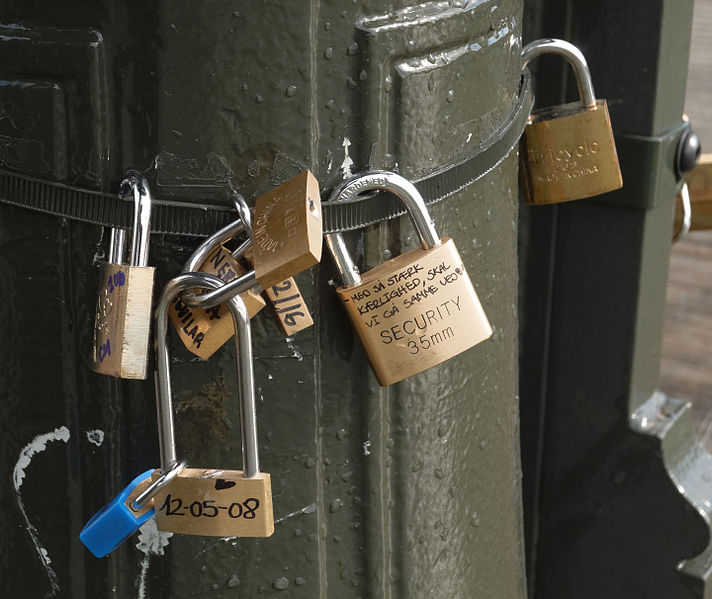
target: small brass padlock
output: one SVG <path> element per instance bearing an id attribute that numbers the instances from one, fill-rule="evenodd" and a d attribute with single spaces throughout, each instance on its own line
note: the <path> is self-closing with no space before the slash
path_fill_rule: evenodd
<path id="1" fill-rule="evenodd" d="M 370 172 L 347 180 L 333 192 L 329 201 L 347 201 L 364 191 L 379 189 L 391 192 L 402 200 L 409 212 L 420 238 L 422 248 L 417 248 L 381 264 L 361 276 L 351 258 L 340 233 L 326 234 L 327 243 L 344 284 L 337 292 L 362 342 L 381 386 L 390 385 L 441 363 L 490 337 L 492 330 L 457 250 L 452 239 L 438 236 L 421 195 L 411 183 L 399 175 L 388 172 Z"/>
<path id="2" fill-rule="evenodd" d="M 318 182 L 310 171 L 306 171 L 258 198 L 255 205 L 255 217 L 253 227 L 253 261 L 256 277 L 264 289 L 273 286 L 319 262 L 321 258 L 322 244 L 322 217 Z"/>
<path id="3" fill-rule="evenodd" d="M 147 182 L 140 173 L 131 170 L 121 185 L 121 197 L 133 192 L 134 200 L 134 223 L 129 264 L 123 264 L 124 230 L 112 228 L 108 262 L 101 264 L 99 294 L 96 310 L 92 358 L 92 369 L 98 373 L 127 379 L 147 379 L 147 371 L 153 287 L 155 268 L 147 266 L 150 232 L 151 197 Z"/>
<path id="4" fill-rule="evenodd" d="M 541 54 L 552 53 L 563 55 L 573 67 L 581 97 L 580 101 L 533 111 L 521 139 L 520 158 L 520 184 L 527 204 L 551 204 L 586 198 L 618 189 L 623 185 L 606 100 L 596 99 L 587 63 L 579 49 L 566 41 L 554 39 L 535 40 L 522 50 L 523 67 Z"/>
<path id="5" fill-rule="evenodd" d="M 243 471 L 188 468 L 182 471 L 168 484 L 155 495 L 154 504 L 158 529 L 167 532 L 211 536 L 268 537 L 274 532 L 274 525 L 270 475 L 259 471 L 250 321 L 244 302 L 238 295 L 227 302 L 233 320 L 239 385 L 240 416 L 242 443 Z M 168 321 L 167 312 L 175 297 L 184 290 L 195 288 L 219 289 L 224 283 L 215 276 L 199 273 L 186 273 L 172 279 L 167 285 L 160 299 L 156 313 L 157 400 L 161 464 L 161 472 L 166 473 L 177 463 L 173 419 L 173 411 L 166 330 Z M 154 478 L 160 477 L 160 472 L 155 472 Z"/>

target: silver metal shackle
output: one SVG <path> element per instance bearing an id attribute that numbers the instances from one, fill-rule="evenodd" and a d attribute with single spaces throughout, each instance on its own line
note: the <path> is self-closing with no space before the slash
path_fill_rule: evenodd
<path id="1" fill-rule="evenodd" d="M 223 244 L 242 232 L 247 232 L 247 239 L 236 251 L 232 253 L 233 257 L 240 257 L 252 244 L 252 231 L 248 208 L 242 196 L 236 193 L 235 202 L 240 219 L 227 225 L 206 239 L 193 253 L 186 262 L 182 270 L 183 273 L 196 272 L 213 251 Z M 223 282 L 221 287 L 202 295 L 198 295 L 188 292 L 182 294 L 181 301 L 189 307 L 208 309 L 224 303 L 233 297 L 251 289 L 262 290 L 257 281 L 254 270 L 238 277 L 227 283 Z M 242 204 L 238 207 L 238 202 Z"/>
<path id="2" fill-rule="evenodd" d="M 166 473 L 177 463 L 170 370 L 170 358 L 167 342 L 168 308 L 176 296 L 186 289 L 197 288 L 217 289 L 223 286 L 223 281 L 213 275 L 192 272 L 180 275 L 169 281 L 160 298 L 156 312 L 156 390 L 161 469 L 162 473 Z M 236 361 L 239 386 L 239 403 L 243 470 L 245 478 L 251 478 L 259 474 L 259 464 L 254 384 L 251 330 L 249 317 L 243 301 L 238 295 L 227 301 L 235 328 Z"/>
<path id="3" fill-rule="evenodd" d="M 439 246 L 441 241 L 423 198 L 421 194 L 413 184 L 402 176 L 392 172 L 384 171 L 370 171 L 355 176 L 342 182 L 332 193 L 329 198 L 329 202 L 343 202 L 356 201 L 356 196 L 363 192 L 373 190 L 381 190 L 391 192 L 403 202 L 409 214 L 419 236 L 422 247 L 428 249 Z M 339 271 L 344 285 L 349 286 L 358 285 L 361 281 L 358 268 L 353 261 L 346 247 L 342 233 L 325 234 L 326 241 Z"/>
<path id="4" fill-rule="evenodd" d="M 543 54 L 557 54 L 563 56 L 573 68 L 579 92 L 583 107 L 587 109 L 593 108 L 598 104 L 593 87 L 590 71 L 586 60 L 579 48 L 567 41 L 553 38 L 546 38 L 530 42 L 522 50 L 522 68 L 526 67 L 532 60 Z"/>
<path id="5" fill-rule="evenodd" d="M 129 265 L 134 266 L 147 266 L 150 240 L 150 224 L 152 199 L 147 181 L 139 171 L 128 171 L 120 186 L 119 197 L 124 198 L 133 193 L 134 201 L 134 216 Z M 121 245 L 120 253 L 123 254 L 123 236 L 121 236 L 121 243 L 116 242 L 114 246 Z M 114 235 L 114 230 L 112 230 L 112 242 Z"/>

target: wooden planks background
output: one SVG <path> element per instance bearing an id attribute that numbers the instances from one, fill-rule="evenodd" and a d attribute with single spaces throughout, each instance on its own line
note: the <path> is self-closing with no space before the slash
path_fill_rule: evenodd
<path id="1" fill-rule="evenodd" d="M 672 396 L 692 402 L 699 434 L 703 436 L 707 447 L 712 450 L 712 231 L 693 232 L 672 247 L 665 316 L 660 389 Z M 692 43 L 686 94 L 686 109 L 694 130 L 701 139 L 704 152 L 712 152 L 712 0 L 696 0 L 692 36 Z"/>

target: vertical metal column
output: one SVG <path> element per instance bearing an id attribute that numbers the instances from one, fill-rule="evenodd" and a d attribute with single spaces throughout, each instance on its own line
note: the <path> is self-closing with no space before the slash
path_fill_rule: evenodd
<path id="1" fill-rule="evenodd" d="M 327 256 L 320 267 L 297 278 L 317 324 L 293 338 L 282 339 L 265 310 L 253 320 L 261 467 L 272 475 L 276 528 L 271 539 L 222 539 L 164 535 L 149 526 L 105 561 L 93 559 L 78 543 L 81 524 L 136 473 L 158 463 L 152 382 L 114 381 L 87 371 L 95 299 L 94 256 L 102 251 L 99 228 L 0 206 L 0 270 L 6 283 L 0 315 L 6 338 L 0 349 L 3 370 L 2 477 L 21 481 L 1 494 L 0 574 L 8 596 L 137 597 L 375 597 L 521 598 L 525 596 L 518 433 L 516 335 L 517 156 L 514 150 L 482 179 L 431 210 L 439 231 L 454 238 L 495 331 L 493 338 L 449 362 L 391 388 L 379 388 L 332 286 L 337 275 Z M 231 183 L 249 200 L 309 167 L 325 188 L 368 166 L 397 170 L 411 178 L 453 161 L 493 134 L 514 105 L 520 79 L 521 3 L 516 0 L 442 3 L 278 1 L 256 2 L 126 2 L 38 11 L 22 2 L 10 2 L 6 19 L 23 24 L 24 47 L 35 59 L 24 64 L 0 39 L 0 79 L 48 78 L 29 102 L 56 102 L 55 121 L 37 122 L 36 131 L 56 153 L 48 170 L 34 175 L 113 191 L 126 168 L 145 170 L 156 198 L 226 201 L 225 187 Z M 206 364 L 173 345 L 178 451 L 196 466 L 237 467 L 239 450 L 235 371 L 230 347 Z M 407 218 L 347 234 L 355 256 L 366 269 L 418 242 Z M 159 267 L 159 285 L 178 273 L 193 244 L 159 235 L 151 244 L 151 261 Z M 97 149 L 85 155 L 76 119 Z M 103 119 L 84 117 L 91 104 Z M 76 54 L 87 55 L 86 68 L 76 63 Z M 74 70 L 61 71 L 74 56 Z"/>

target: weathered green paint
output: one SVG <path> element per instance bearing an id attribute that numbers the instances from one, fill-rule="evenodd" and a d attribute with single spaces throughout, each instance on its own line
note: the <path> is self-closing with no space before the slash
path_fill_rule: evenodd
<path id="1" fill-rule="evenodd" d="M 98 268 L 96 260 L 107 248 L 99 228 L 0 205 L 0 277 L 5 283 L 0 315 L 5 337 L 0 349 L 2 404 L 0 558 L 2 586 L 8 596 L 107 597 L 479 597 L 524 598 L 517 402 L 516 317 L 517 158 L 514 152 L 483 179 L 432 210 L 440 232 L 454 237 L 494 328 L 494 338 L 439 367 L 390 389 L 379 388 L 334 292 L 335 271 L 330 259 L 297 279 L 314 315 L 316 326 L 285 342 L 265 310 L 253 322 L 262 468 L 272 475 L 277 530 L 270 540 L 230 540 L 173 536 L 156 556 L 132 539 L 106 560 L 96 560 L 79 544 L 78 533 L 87 518 L 137 473 L 158 463 L 153 382 L 117 381 L 90 373 L 88 362 Z M 511 110 L 518 84 L 522 3 L 512 0 L 408 6 L 401 2 L 253 2 L 66 3 L 39 7 L 9 1 L 2 19 L 27 27 L 24 55 L 0 39 L 0 73 L 4 79 L 53 79 L 58 89 L 30 96 L 49 103 L 38 131 L 27 130 L 64 169 L 44 176 L 113 191 L 127 168 L 146 169 L 156 197 L 225 201 L 226 171 L 248 200 L 309 166 L 325 187 L 341 179 L 348 166 L 355 172 L 369 167 L 394 168 L 411 177 L 448 162 L 489 136 Z M 234 364 L 229 347 L 208 363 L 197 361 L 175 342 L 172 350 L 179 450 L 195 466 L 238 467 L 239 445 Z M 417 242 L 407 219 L 349 234 L 365 268 Z M 27 464 L 20 494 L 31 526 L 49 557 L 59 590 L 53 591 L 22 516 L 10 479 L 21 449 L 35 437 L 66 425 L 70 438 L 51 442 Z M 159 286 L 178 273 L 195 242 L 154 235 L 150 260 L 158 266 Z M 81 110 L 79 90 L 87 88 L 101 119 Z M 69 45 L 87 66 L 65 74 Z M 0 120 L 0 134 L 18 137 L 8 119 Z M 87 430 L 104 431 L 100 446 L 89 442 Z"/>
<path id="2" fill-rule="evenodd" d="M 656 202 L 640 203 L 640 189 L 628 185 L 624 173 L 620 202 L 583 201 L 525 213 L 522 310 L 522 397 L 523 457 L 530 593 L 535 599 L 650 597 L 700 598 L 709 596 L 710 485 L 712 458 L 693 437 L 688 405 L 657 393 L 663 309 L 665 298 L 675 182 L 669 175 L 675 164 L 662 162 Z M 614 131 L 623 135 L 658 136 L 678 126 L 682 115 L 693 2 L 663 1 L 633 4 L 610 1 L 583 4 L 552 1 L 538 5 L 545 16 L 526 36 L 557 35 L 579 45 L 590 63 L 597 95 L 608 99 Z M 563 64 L 542 63 L 537 74 L 542 100 L 561 101 Z"/>

